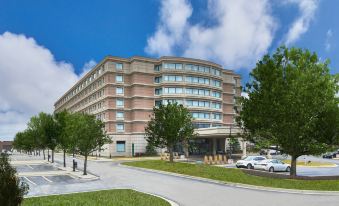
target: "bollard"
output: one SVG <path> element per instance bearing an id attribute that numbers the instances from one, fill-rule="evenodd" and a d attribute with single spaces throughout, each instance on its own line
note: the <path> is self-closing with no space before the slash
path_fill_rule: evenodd
<path id="1" fill-rule="evenodd" d="M 218 160 L 220 164 L 224 164 L 223 163 L 222 155 L 219 154 L 218 156 Z"/>
<path id="2" fill-rule="evenodd" d="M 209 160 L 208 162 L 208 156 L 206 155 L 204 155 L 204 164 L 208 164 Z"/>
<path id="3" fill-rule="evenodd" d="M 209 157 L 209 164 L 213 164 L 213 156 L 211 154 Z"/>

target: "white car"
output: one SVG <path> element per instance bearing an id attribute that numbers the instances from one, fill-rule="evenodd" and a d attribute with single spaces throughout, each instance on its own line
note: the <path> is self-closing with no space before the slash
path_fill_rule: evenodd
<path id="1" fill-rule="evenodd" d="M 290 172 L 290 165 L 283 162 L 279 160 L 275 159 L 267 159 L 254 164 L 254 169 L 263 170 L 265 170 L 271 172 L 279 171 Z"/>
<path id="2" fill-rule="evenodd" d="M 257 163 L 261 161 L 266 160 L 266 158 L 262 156 L 247 156 L 247 157 L 243 159 L 236 162 L 236 167 L 239 168 L 241 167 L 249 169 L 253 169 L 253 165 L 254 167 L 255 163 Z"/>

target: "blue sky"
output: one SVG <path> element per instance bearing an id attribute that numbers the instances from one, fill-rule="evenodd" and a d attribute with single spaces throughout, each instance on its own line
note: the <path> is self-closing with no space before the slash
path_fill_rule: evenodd
<path id="1" fill-rule="evenodd" d="M 244 84 L 248 79 L 248 75 L 255 62 L 268 52 L 272 52 L 281 44 L 306 48 L 318 53 L 322 59 L 331 58 L 331 73 L 339 73 L 339 41 L 339 11 L 339 1 L 323 0 L 291 0 L 281 1 L 277 0 L 267 1 L 197 0 L 193 1 L 185 0 L 157 0 L 91 1 L 87 0 L 77 1 L 60 0 L 56 1 L 36 0 L 32 1 L 0 0 L 0 87 L 5 88 L 0 91 L 0 139 L 11 139 L 17 131 L 24 128 L 28 118 L 41 110 L 49 112 L 53 111 L 53 102 L 85 72 L 107 55 L 130 57 L 134 55 L 157 57 L 164 55 L 170 55 L 194 57 L 214 61 L 228 69 L 232 69 L 242 75 Z M 25 91 L 24 95 L 19 91 Z"/>

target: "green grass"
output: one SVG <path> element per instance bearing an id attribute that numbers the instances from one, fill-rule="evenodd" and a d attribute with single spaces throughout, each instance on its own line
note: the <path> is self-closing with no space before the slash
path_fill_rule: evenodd
<path id="1" fill-rule="evenodd" d="M 162 199 L 157 197 L 132 190 L 124 189 L 116 189 L 112 190 L 108 190 L 92 192 L 78 193 L 62 195 L 47 196 L 41 197 L 36 197 L 28 198 L 24 199 L 22 206 L 104 206 L 102 205 L 109 206 L 171 206 L 168 202 Z"/>
<path id="2" fill-rule="evenodd" d="M 337 191 L 339 191 L 339 180 L 306 180 L 284 179 L 278 179 L 261 177 L 249 175 L 245 173 L 238 169 L 224 168 L 213 166 L 199 164 L 177 163 L 171 163 L 164 161 L 157 160 L 153 161 L 149 161 L 127 162 L 122 164 L 136 167 L 152 169 L 182 174 L 206 178 L 216 180 L 227 182 L 239 183 L 251 185 L 279 188 L 310 190 Z"/>

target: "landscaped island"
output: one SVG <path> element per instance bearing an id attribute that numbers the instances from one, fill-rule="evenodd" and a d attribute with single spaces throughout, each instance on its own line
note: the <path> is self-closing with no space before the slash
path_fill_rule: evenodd
<path id="1" fill-rule="evenodd" d="M 101 205 L 110 206 L 171 206 L 168 202 L 160 198 L 132 190 L 124 189 L 116 189 L 114 190 L 108 190 L 92 192 L 79 193 L 62 195 L 58 195 L 39 197 L 26 198 L 23 202 L 22 206 L 71 206 L 75 205 L 88 206 L 103 206 Z"/>
<path id="2" fill-rule="evenodd" d="M 164 171 L 188 175 L 222 181 L 225 182 L 229 182 L 260 186 L 291 189 L 310 190 L 335 191 L 339 191 L 339 180 L 306 180 L 284 179 L 278 179 L 262 177 L 254 176 L 246 174 L 238 169 L 224 168 L 213 166 L 199 164 L 177 163 L 171 163 L 164 161 L 156 160 L 149 161 L 127 162 L 122 164 L 130 166 Z"/>

